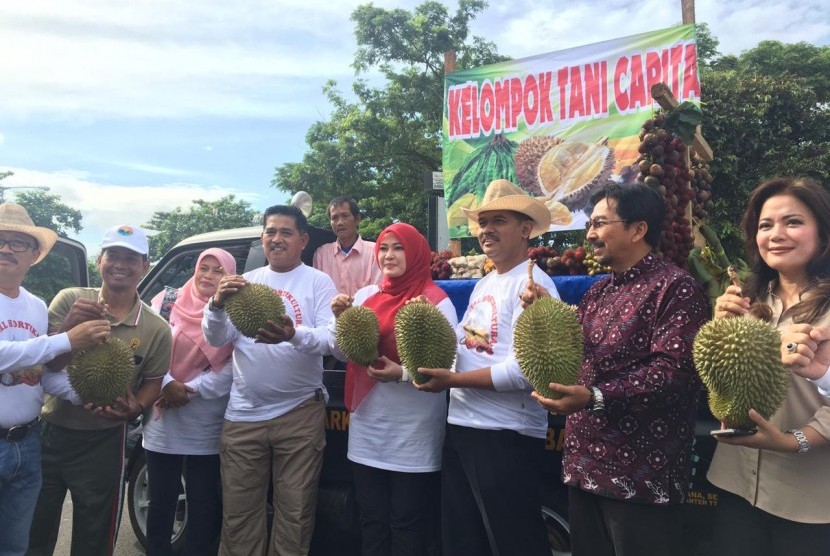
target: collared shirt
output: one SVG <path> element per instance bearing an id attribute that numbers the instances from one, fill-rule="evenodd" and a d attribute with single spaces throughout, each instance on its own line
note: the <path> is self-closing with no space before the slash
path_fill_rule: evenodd
<path id="1" fill-rule="evenodd" d="M 169 369 L 172 346 L 172 336 L 167 322 L 136 296 L 136 301 L 128 314 L 120 321 L 112 324 L 111 337 L 123 340 L 133 349 L 136 363 L 136 372 L 132 387 L 134 391 L 140 387 L 142 380 L 162 378 Z M 68 401 L 47 396 L 42 415 L 45 420 L 55 425 L 77 430 L 95 430 L 115 427 L 121 424 L 117 421 L 111 421 L 95 415 L 83 408 Z M 100 288 L 69 288 L 60 291 L 51 302 L 49 309 L 49 330 L 58 330 L 77 299 L 99 300 Z"/>
<path id="2" fill-rule="evenodd" d="M 342 251 L 339 241 L 325 244 L 319 247 L 314 255 L 313 267 L 329 275 L 334 283 L 338 293 L 343 293 L 352 296 L 361 288 L 368 285 L 379 284 L 382 279 L 382 272 L 375 259 L 375 243 L 364 240 L 358 236 L 357 241 L 346 254 Z"/>
<path id="3" fill-rule="evenodd" d="M 563 480 L 567 484 L 601 496 L 653 504 L 681 503 L 689 476 L 689 464 L 700 383 L 693 366 L 691 350 L 695 334 L 710 315 L 708 300 L 702 288 L 689 273 L 649 254 L 631 268 L 594 284 L 581 300 L 578 313 L 584 329 L 585 357 L 578 382 L 588 387 L 597 387 L 603 395 L 606 411 L 594 414 L 582 409 L 567 418 L 563 461 Z"/>
<path id="4" fill-rule="evenodd" d="M 766 512 L 794 522 L 820 524 L 830 523 L 830 481 L 827 477 L 830 466 L 830 447 L 815 448 L 804 454 L 761 450 L 718 443 L 707 477 L 712 483 L 747 500 L 752 505 Z M 790 372 L 790 384 L 783 404 L 769 421 L 782 431 L 809 426 L 830 440 L 830 399 L 821 395 L 816 385 L 802 377 Z M 790 311 L 784 311 L 781 299 L 769 292 L 761 301 L 770 306 L 773 312 L 772 324 L 782 331 L 793 324 Z M 826 313 L 815 325 L 830 326 L 830 313 Z"/>
<path id="5" fill-rule="evenodd" d="M 547 412 L 531 396 L 533 388 L 522 373 L 515 355 L 513 335 L 517 320 L 522 312 L 521 295 L 527 288 L 528 277 L 527 270 L 529 260 L 524 260 L 505 273 L 491 272 L 475 285 L 462 321 L 456 329 L 458 342 L 455 369 L 459 374 L 489 367 L 494 390 L 473 388 L 451 388 L 447 422 L 454 425 L 486 430 L 512 430 L 524 435 L 536 438 L 545 438 L 548 430 Z M 558 292 L 551 278 L 535 264 L 532 271 L 535 283 L 545 288 L 552 297 L 559 298 Z"/>

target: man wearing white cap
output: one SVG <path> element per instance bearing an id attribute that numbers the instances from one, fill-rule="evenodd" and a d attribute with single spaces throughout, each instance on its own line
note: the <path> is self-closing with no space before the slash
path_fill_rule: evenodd
<path id="1" fill-rule="evenodd" d="M 53 395 L 72 396 L 65 373 L 41 373 L 41 365 L 63 353 L 88 347 L 103 341 L 109 334 L 110 324 L 105 320 L 90 321 L 66 334 L 47 336 L 48 320 L 45 303 L 24 289 L 21 284 L 29 269 L 47 255 L 57 239 L 57 234 L 49 229 L 35 226 L 23 207 L 13 203 L 2 203 L 0 207 L 0 556 L 22 556 L 28 547 L 29 528 L 41 483 L 40 456 L 40 434 L 37 418 L 43 404 L 44 391 Z"/>
<path id="2" fill-rule="evenodd" d="M 531 398 L 532 387 L 519 370 L 513 347 L 513 329 L 522 309 L 522 295 L 526 290 L 538 295 L 542 287 L 553 297 L 559 296 L 551 278 L 534 265 L 533 278 L 537 288 L 529 288 L 527 241 L 547 231 L 552 217 L 544 204 L 528 196 L 507 180 L 496 180 L 489 185 L 480 206 L 474 210 L 465 210 L 482 248 L 495 265 L 495 270 L 478 282 L 471 295 L 468 308 L 457 330 L 459 340 L 455 372 L 444 369 L 418 369 L 433 378 L 417 388 L 432 392 L 451 388 L 447 430 L 444 445 L 442 471 L 442 543 L 444 556 L 475 555 L 496 555 L 549 556 L 550 552 L 541 515 L 540 468 L 548 426 L 547 412 Z"/>
<path id="3" fill-rule="evenodd" d="M 31 530 L 28 555 L 52 555 L 57 538 L 61 511 L 67 489 L 71 492 L 74 507 L 72 545 L 72 556 L 109 556 L 114 549 L 122 504 L 125 433 L 125 423 L 138 418 L 158 398 L 162 376 L 169 370 L 172 340 L 168 323 L 139 299 L 135 288 L 149 267 L 147 237 L 142 229 L 132 226 L 117 226 L 106 231 L 97 264 L 103 283 L 102 288 L 69 288 L 58 293 L 49 308 L 49 331 L 55 333 L 72 330 L 86 321 L 105 318 L 112 323 L 111 336 L 122 340 L 132 347 L 136 364 L 135 381 L 114 405 L 91 411 L 54 398 L 48 398 L 43 411 L 42 457 L 43 484 Z M 48 365 L 54 369 L 63 368 L 71 358 L 62 355 Z"/>

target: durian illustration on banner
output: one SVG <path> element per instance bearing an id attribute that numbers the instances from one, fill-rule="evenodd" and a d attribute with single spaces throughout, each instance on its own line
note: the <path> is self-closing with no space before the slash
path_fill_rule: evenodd
<path id="1" fill-rule="evenodd" d="M 700 105 L 700 94 L 694 24 L 681 26 L 546 54 L 453 72 L 445 75 L 443 134 L 443 160 L 444 190 L 450 238 L 473 236 L 462 208 L 473 209 L 480 205 L 487 185 L 495 179 L 508 179 L 525 193 L 544 202 L 552 214 L 551 231 L 581 229 L 586 221 L 591 196 L 610 182 L 629 183 L 636 178 L 640 127 L 657 107 L 650 95 L 651 86 L 664 81 L 679 102 L 688 101 Z"/>

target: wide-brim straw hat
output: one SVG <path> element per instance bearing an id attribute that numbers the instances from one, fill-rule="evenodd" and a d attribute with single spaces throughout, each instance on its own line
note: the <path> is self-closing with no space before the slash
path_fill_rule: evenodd
<path id="1" fill-rule="evenodd" d="M 483 212 L 505 210 L 520 213 L 530 218 L 534 223 L 529 237 L 534 238 L 548 231 L 551 224 L 551 215 L 549 209 L 540 201 L 528 195 L 516 185 L 505 179 L 493 180 L 489 185 L 481 202 L 475 209 L 463 209 L 468 218 L 471 232 L 478 228 L 478 215 Z"/>
<path id="2" fill-rule="evenodd" d="M 33 237 L 37 240 L 40 254 L 34 264 L 39 263 L 50 251 L 58 239 L 57 233 L 50 229 L 41 227 L 35 225 L 23 206 L 13 203 L 0 203 L 0 231 L 7 231 L 23 233 Z"/>

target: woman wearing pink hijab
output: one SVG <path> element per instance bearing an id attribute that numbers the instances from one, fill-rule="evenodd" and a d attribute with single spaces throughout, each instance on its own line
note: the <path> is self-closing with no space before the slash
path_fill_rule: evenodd
<path id="1" fill-rule="evenodd" d="M 196 262 L 195 274 L 176 292 L 163 291 L 153 299 L 152 306 L 168 319 L 172 328 L 173 346 L 170 369 L 163 382 L 162 396 L 156 403 L 155 416 L 144 423 L 143 437 L 149 480 L 149 503 L 146 535 L 148 556 L 172 556 L 171 538 L 183 467 L 186 466 L 188 519 L 183 555 L 206 555 L 219 534 L 221 523 L 219 441 L 228 395 L 214 400 L 189 395 L 184 384 L 205 372 L 219 372 L 231 357 L 232 345 L 212 347 L 203 338 L 201 323 L 204 308 L 217 289 L 219 281 L 225 274 L 236 274 L 236 262 L 231 254 L 221 249 L 211 248 L 202 252 Z"/>

